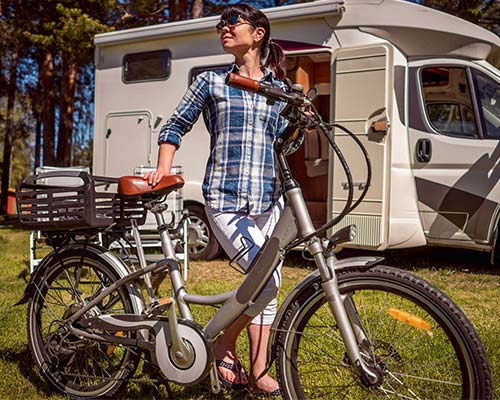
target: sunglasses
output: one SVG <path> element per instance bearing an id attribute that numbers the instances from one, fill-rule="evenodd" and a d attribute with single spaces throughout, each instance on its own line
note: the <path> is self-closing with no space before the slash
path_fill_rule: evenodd
<path id="1" fill-rule="evenodd" d="M 241 24 L 246 24 L 253 25 L 253 24 L 245 20 L 239 15 L 234 15 L 232 16 L 227 18 L 220 21 L 216 26 L 217 34 L 221 33 L 223 28 L 227 26 L 230 30 Z"/>

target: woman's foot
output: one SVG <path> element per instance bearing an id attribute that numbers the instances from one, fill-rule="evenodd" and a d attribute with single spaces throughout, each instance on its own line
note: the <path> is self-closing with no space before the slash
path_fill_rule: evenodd
<path id="1" fill-rule="evenodd" d="M 221 384 L 229 388 L 240 390 L 247 388 L 248 384 L 248 380 L 244 369 L 239 359 L 229 352 L 226 352 L 225 356 L 219 358 L 216 353 L 216 363 L 219 380 Z"/>
<path id="2" fill-rule="evenodd" d="M 277 381 L 267 374 L 256 381 L 252 380 L 249 385 L 250 389 L 253 393 L 259 393 L 266 394 L 271 396 L 282 397 L 282 392 Z"/>

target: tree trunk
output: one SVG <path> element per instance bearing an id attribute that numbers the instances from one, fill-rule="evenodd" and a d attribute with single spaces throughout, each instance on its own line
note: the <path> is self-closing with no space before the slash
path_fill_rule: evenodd
<path id="1" fill-rule="evenodd" d="M 13 48 L 11 56 L 10 73 L 8 86 L 7 89 L 7 107 L 5 127 L 4 149 L 3 158 L 1 181 L 0 208 L 0 214 L 5 215 L 7 212 L 8 196 L 8 192 L 10 180 L 10 175 L 11 157 L 13 144 L 14 130 L 14 110 L 17 80 L 17 75 L 18 53 L 16 48 Z"/>
<path id="2" fill-rule="evenodd" d="M 72 137 L 75 94 L 77 65 L 74 61 L 64 60 L 63 63 L 63 73 L 61 85 L 60 111 L 57 156 L 57 165 L 62 166 L 71 166 Z"/>
<path id="3" fill-rule="evenodd" d="M 193 0 L 192 11 L 192 17 L 193 19 L 202 17 L 203 15 L 203 0 Z"/>
<path id="4" fill-rule="evenodd" d="M 54 130 L 55 120 L 55 104 L 54 81 L 54 63 L 53 56 L 50 50 L 45 50 L 43 56 L 40 66 L 40 75 L 41 85 L 43 89 L 43 98 L 41 116 L 43 127 L 43 165 L 55 166 L 55 157 L 54 140 L 55 134 Z"/>
<path id="5" fill-rule="evenodd" d="M 42 126 L 40 118 L 38 117 L 36 121 L 35 134 L 35 152 L 34 167 L 33 172 L 36 173 L 36 169 L 41 166 L 41 144 Z"/>
<path id="6" fill-rule="evenodd" d="M 185 0 L 170 0 L 168 1 L 169 9 L 169 22 L 176 21 L 178 21 L 186 19 L 187 15 L 187 1 Z"/>

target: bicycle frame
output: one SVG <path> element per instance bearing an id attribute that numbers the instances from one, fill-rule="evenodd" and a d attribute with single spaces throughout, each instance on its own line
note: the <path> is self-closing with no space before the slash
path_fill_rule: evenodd
<path id="1" fill-rule="evenodd" d="M 175 260 L 175 251 L 160 208 L 153 206 L 152 210 L 156 217 L 165 259 L 156 263 L 146 266 L 117 281 L 103 291 L 68 319 L 70 330 L 75 334 L 90 339 L 138 347 L 144 350 L 153 351 L 153 346 L 149 341 L 144 329 L 152 329 L 156 335 L 161 334 L 161 340 L 156 340 L 156 352 L 165 351 L 168 343 L 186 359 L 192 358 L 191 350 L 186 347 L 177 329 L 177 318 L 174 303 L 178 305 L 180 318 L 193 321 L 193 317 L 189 308 L 189 304 L 208 305 L 222 304 L 221 308 L 217 311 L 203 329 L 203 333 L 209 341 L 213 341 L 253 303 L 285 254 L 285 247 L 295 239 L 309 236 L 315 232 L 301 189 L 291 174 L 285 156 L 279 151 L 276 156 L 284 178 L 283 185 L 287 201 L 283 212 L 272 234 L 255 258 L 244 281 L 236 290 L 211 296 L 189 294 L 184 287 L 184 281 L 178 264 Z M 173 294 L 173 301 L 160 304 L 152 298 L 149 288 L 150 304 L 145 307 L 143 316 L 128 315 L 112 316 L 103 315 L 85 320 L 84 326 L 111 331 L 134 331 L 141 332 L 138 339 L 123 337 L 110 334 L 95 334 L 72 325 L 88 312 L 114 290 L 135 281 L 142 276 L 161 271 L 168 268 Z M 308 251 L 312 254 L 322 280 L 322 286 L 344 342 L 347 354 L 351 364 L 363 380 L 372 384 L 380 378 L 364 363 L 359 348 L 364 335 L 354 308 L 345 305 L 345 296 L 340 295 L 337 285 L 333 255 L 325 259 L 323 246 L 319 237 L 313 237 L 305 243 Z M 164 310 L 168 311 L 168 334 L 165 334 L 165 321 L 153 318 Z M 137 242 L 138 253 L 144 251 Z M 147 286 L 150 286 L 150 279 L 145 279 Z M 138 228 L 134 225 L 136 237 Z"/>
<path id="2" fill-rule="evenodd" d="M 336 219 L 315 230 L 300 187 L 293 177 L 287 162 L 283 147 L 285 134 L 276 141 L 274 149 L 277 163 L 280 169 L 286 204 L 272 234 L 253 260 L 243 282 L 236 290 L 209 296 L 190 294 L 185 290 L 183 277 L 176 259 L 175 251 L 163 214 L 166 206 L 156 200 L 149 201 L 148 206 L 155 216 L 165 259 L 150 265 L 146 264 L 137 224 L 132 220 L 132 233 L 135 239 L 140 268 L 121 278 L 103 290 L 65 320 L 68 331 L 80 337 L 103 342 L 137 347 L 151 353 L 153 359 L 168 379 L 172 378 L 170 366 L 189 368 L 196 361 L 192 380 L 183 380 L 184 384 L 195 383 L 204 377 L 210 366 L 213 391 L 219 390 L 211 346 L 218 336 L 253 304 L 287 252 L 298 243 L 304 243 L 315 262 L 323 290 L 345 346 L 348 360 L 362 381 L 369 385 L 376 385 L 382 378 L 363 361 L 360 351 L 361 344 L 365 341 L 365 335 L 354 306 L 347 296 L 340 295 L 335 269 L 335 258 L 332 252 L 324 246 L 319 236 L 335 223 Z M 127 286 L 127 291 L 140 277 L 144 278 L 149 303 L 137 308 L 141 314 L 101 314 L 98 305 L 115 290 Z M 262 91 L 272 96 L 284 96 L 289 105 L 281 112 L 290 116 L 289 135 L 301 118 L 295 106 L 304 104 L 304 94 L 298 90 L 289 94 L 266 87 Z M 172 298 L 155 299 L 151 285 L 151 273 L 160 272 L 168 269 L 173 294 Z M 190 304 L 205 305 L 222 305 L 203 328 L 196 327 L 190 308 Z M 198 356 L 195 344 L 187 345 L 188 339 L 205 346 L 206 354 Z M 112 256 L 109 261 L 120 271 L 127 268 L 122 261 Z M 133 338 L 112 333 L 131 331 L 138 333 Z M 171 355 L 171 360 L 165 362 L 165 357 L 156 356 L 167 352 Z M 341 215 L 350 211 L 350 200 Z M 150 331 L 154 331 L 155 341 L 150 340 Z M 159 315 L 167 311 L 168 319 Z M 352 179 L 348 173 L 348 180 L 352 185 Z M 271 346 L 275 335 L 273 331 Z M 349 197 L 352 201 L 352 189 Z M 344 164 L 343 156 L 339 155 Z"/>

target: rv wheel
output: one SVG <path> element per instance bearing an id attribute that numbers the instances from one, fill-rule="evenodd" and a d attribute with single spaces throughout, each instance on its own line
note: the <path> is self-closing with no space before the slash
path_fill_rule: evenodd
<path id="1" fill-rule="evenodd" d="M 221 248 L 210 228 L 203 206 L 193 203 L 184 205 L 188 211 L 190 222 L 188 228 L 188 246 L 190 258 L 194 260 L 210 260 L 218 256 L 221 251 Z"/>

